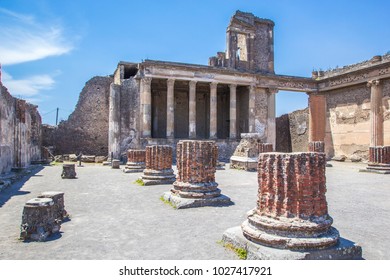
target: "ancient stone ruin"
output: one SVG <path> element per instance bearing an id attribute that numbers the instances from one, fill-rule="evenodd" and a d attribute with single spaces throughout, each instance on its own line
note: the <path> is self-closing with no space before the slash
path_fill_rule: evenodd
<path id="1" fill-rule="evenodd" d="M 111 161 L 111 168 L 114 169 L 120 169 L 120 160 L 114 159 Z"/>
<path id="2" fill-rule="evenodd" d="M 360 169 L 361 172 L 370 172 L 382 174 L 390 174 L 390 146 L 378 146 L 374 147 L 370 147 L 369 150 L 369 161 L 368 166 L 364 169 Z"/>
<path id="3" fill-rule="evenodd" d="M 54 215 L 57 220 L 59 220 L 63 221 L 63 220 L 68 218 L 69 216 L 66 210 L 65 211 L 64 196 L 64 192 L 46 191 L 39 195 L 38 198 L 48 198 L 52 199 L 54 204 L 53 207 Z"/>
<path id="4" fill-rule="evenodd" d="M 60 220 L 58 217 L 58 206 L 55 206 L 53 199 L 45 197 L 41 198 L 35 198 L 28 201 L 24 206 L 21 227 L 20 239 L 25 240 L 44 241 L 51 235 L 55 233 L 59 232 L 61 225 L 62 217 Z"/>
<path id="5" fill-rule="evenodd" d="M 126 173 L 141 172 L 145 169 L 145 164 L 146 152 L 145 150 L 141 150 L 129 149 L 127 153 L 127 162 L 125 167 L 122 171 Z"/>
<path id="6" fill-rule="evenodd" d="M 241 169 L 247 171 L 257 171 L 257 159 L 259 152 L 259 146 L 258 146 L 261 141 L 261 135 L 254 133 L 242 133 L 241 136 L 241 140 L 234 152 L 233 156 L 230 159 L 230 169 Z"/>
<path id="7" fill-rule="evenodd" d="M 231 204 L 230 198 L 222 195 L 217 183 L 215 181 L 215 175 L 218 156 L 218 148 L 214 141 L 181 140 L 177 145 L 177 166 L 178 172 L 176 180 L 173 184 L 173 188 L 168 192 L 163 195 L 164 200 L 171 202 L 176 209 L 185 208 L 207 206 L 218 206 Z"/>
<path id="8" fill-rule="evenodd" d="M 362 254 L 361 247 L 341 239 L 337 230 L 331 226 L 333 221 L 328 212 L 326 197 L 325 153 L 265 153 L 259 155 L 258 181 L 259 187 L 257 207 L 247 213 L 247 218 L 240 227 L 228 229 L 223 236 L 223 241 L 237 247 L 248 249 L 248 258 L 253 259 L 360 259 Z"/>
<path id="9" fill-rule="evenodd" d="M 167 145 L 155 145 L 151 146 L 147 146 L 146 149 L 145 168 L 141 177 L 142 181 L 144 185 L 170 184 L 172 184 L 175 180 L 175 176 L 172 167 L 172 147 Z"/>
<path id="10" fill-rule="evenodd" d="M 63 170 L 61 176 L 62 179 L 75 179 L 77 174 L 76 173 L 75 168 L 75 164 L 63 164 Z"/>

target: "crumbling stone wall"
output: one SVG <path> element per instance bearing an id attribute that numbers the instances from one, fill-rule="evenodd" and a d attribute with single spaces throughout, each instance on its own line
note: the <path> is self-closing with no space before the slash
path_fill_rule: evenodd
<path id="1" fill-rule="evenodd" d="M 108 153 L 108 135 L 109 95 L 110 85 L 113 81 L 113 77 L 103 77 L 97 76 L 88 81 L 80 94 L 79 99 L 74 112 L 69 116 L 68 120 L 60 122 L 54 133 L 54 141 L 53 145 L 55 149 L 55 154 L 61 154 L 80 153 L 94 155 L 102 155 L 106 156 Z M 44 141 L 49 142 L 46 138 Z"/>
<path id="2" fill-rule="evenodd" d="M 0 83 L 0 174 L 6 173 L 12 170 L 10 168 L 20 168 L 27 167 L 32 161 L 41 160 L 41 117 L 37 109 L 37 106 L 30 104 L 23 100 L 12 97 L 7 88 Z"/>
<path id="3" fill-rule="evenodd" d="M 290 128 L 289 115 L 285 114 L 281 116 L 276 118 L 276 144 L 275 151 L 279 152 L 283 152 L 287 153 L 292 152 L 291 141 Z"/>

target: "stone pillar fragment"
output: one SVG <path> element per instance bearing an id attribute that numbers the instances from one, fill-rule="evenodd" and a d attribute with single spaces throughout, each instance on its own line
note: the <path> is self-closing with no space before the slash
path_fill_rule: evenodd
<path id="1" fill-rule="evenodd" d="M 376 146 L 374 147 L 369 147 L 369 160 L 368 165 L 366 169 L 360 169 L 361 172 L 370 172 L 382 174 L 390 174 L 390 146 Z"/>
<path id="2" fill-rule="evenodd" d="M 118 159 L 120 155 L 120 125 L 121 121 L 120 116 L 120 86 L 113 83 L 110 85 L 109 106 L 109 132 L 108 136 L 109 148 L 109 157 L 113 157 L 114 159 Z"/>
<path id="3" fill-rule="evenodd" d="M 141 178 L 144 184 L 145 185 L 168 184 L 172 184 L 175 180 L 175 176 L 173 172 L 172 165 L 172 147 L 167 145 L 156 145 L 152 146 L 146 146 L 145 167 Z"/>
<path id="4" fill-rule="evenodd" d="M 194 81 L 190 81 L 189 84 L 189 138 L 196 138 L 196 83 L 198 82 Z"/>
<path id="5" fill-rule="evenodd" d="M 28 201 L 24 206 L 22 219 L 21 228 L 20 238 L 24 240 L 44 241 L 52 234 L 59 232 L 61 224 L 61 219 L 56 218 L 57 213 L 55 212 L 54 203 L 51 198 L 35 198 Z"/>
<path id="6" fill-rule="evenodd" d="M 325 149 L 325 143 L 322 141 L 313 141 L 308 143 L 308 151 L 311 152 L 324 153 Z"/>
<path id="7" fill-rule="evenodd" d="M 215 181 L 215 175 L 218 156 L 218 148 L 214 141 L 205 141 L 183 140 L 177 144 L 177 166 L 178 172 L 177 177 L 170 192 L 164 194 L 164 199 L 170 201 L 177 208 L 184 208 L 208 206 L 223 204 L 231 204 L 230 199 L 222 195 L 217 183 Z"/>
<path id="8" fill-rule="evenodd" d="M 368 82 L 367 86 L 371 87 L 370 110 L 370 147 L 383 146 L 384 142 L 383 125 L 383 119 L 382 100 L 383 96 L 381 84 L 379 80 L 375 80 Z"/>
<path id="9" fill-rule="evenodd" d="M 324 141 L 325 137 L 326 119 L 326 98 L 324 95 L 310 94 L 309 97 L 309 142 L 318 141 Z"/>
<path id="10" fill-rule="evenodd" d="M 217 83 L 213 82 L 210 85 L 210 139 L 217 139 Z"/>
<path id="11" fill-rule="evenodd" d="M 122 171 L 126 173 L 141 172 L 145 169 L 145 163 L 146 151 L 144 150 L 139 150 L 131 149 L 127 151 L 127 162 L 125 167 Z"/>
<path id="12" fill-rule="evenodd" d="M 173 79 L 168 79 L 167 82 L 167 119 L 166 136 L 169 140 L 170 139 L 174 138 L 174 86 L 175 80 Z"/>
<path id="13" fill-rule="evenodd" d="M 233 139 L 237 138 L 237 119 L 236 100 L 236 93 L 237 85 L 235 84 L 231 84 L 229 85 L 230 89 L 230 108 L 229 112 L 230 116 L 230 129 L 229 138 Z"/>
<path id="14" fill-rule="evenodd" d="M 61 176 L 62 179 L 74 179 L 76 178 L 75 165 L 76 164 L 63 164 L 63 170 Z"/>
<path id="15" fill-rule="evenodd" d="M 42 193 L 37 197 L 40 198 L 48 198 L 53 200 L 53 208 L 55 219 L 62 221 L 68 218 L 69 216 L 66 210 L 65 211 L 64 198 L 64 193 L 62 192 L 48 191 Z"/>
<path id="16" fill-rule="evenodd" d="M 152 78 L 150 77 L 144 77 L 141 82 L 142 83 L 141 90 L 141 104 L 142 120 L 141 124 L 142 130 L 142 137 L 151 137 L 151 120 L 152 110 L 151 105 L 152 101 L 151 92 L 151 84 Z"/>
<path id="17" fill-rule="evenodd" d="M 268 90 L 267 96 L 268 94 L 267 103 L 267 142 L 270 143 L 274 146 L 276 145 L 276 118 L 275 120 L 276 114 L 275 115 L 276 102 L 275 104 L 276 93 L 279 91 L 276 89 L 268 89 L 267 92 Z"/>
<path id="18" fill-rule="evenodd" d="M 256 97 L 255 95 L 256 89 L 255 85 L 251 85 L 250 87 L 249 85 L 249 106 L 248 119 L 249 133 L 254 133 L 256 132 L 255 125 L 255 101 Z"/>
<path id="19" fill-rule="evenodd" d="M 111 168 L 114 169 L 120 169 L 120 160 L 112 160 Z"/>
<path id="20" fill-rule="evenodd" d="M 255 259 L 360 259 L 362 254 L 361 247 L 351 243 L 339 242 L 339 232 L 332 227 L 333 219 L 329 216 L 326 198 L 326 188 L 325 167 L 326 161 L 324 153 L 261 153 L 259 157 L 258 176 L 258 195 L 257 206 L 247 214 L 247 218 L 240 227 L 229 229 L 224 233 L 223 241 L 248 250 L 248 255 Z"/>

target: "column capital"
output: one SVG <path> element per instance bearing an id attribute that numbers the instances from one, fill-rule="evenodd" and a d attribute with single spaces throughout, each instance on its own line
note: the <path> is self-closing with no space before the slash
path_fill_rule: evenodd
<path id="1" fill-rule="evenodd" d="M 229 88 L 232 89 L 236 89 L 237 88 L 237 84 L 229 84 Z"/>
<path id="2" fill-rule="evenodd" d="M 279 90 L 276 88 L 267 88 L 267 90 L 266 90 L 268 94 L 276 94 Z"/>
<path id="3" fill-rule="evenodd" d="M 378 79 L 374 80 L 371 80 L 367 82 L 367 87 L 376 86 L 378 86 L 380 84 L 380 80 Z"/>
<path id="4" fill-rule="evenodd" d="M 149 85 L 151 84 L 152 78 L 153 77 L 143 77 L 142 80 L 144 84 Z"/>
<path id="5" fill-rule="evenodd" d="M 167 81 L 167 85 L 171 87 L 174 86 L 175 80 L 174 78 L 168 78 Z"/>
<path id="6" fill-rule="evenodd" d="M 195 80 L 190 80 L 189 83 L 190 88 L 191 87 L 195 87 L 197 83 L 197 81 Z"/>
<path id="7" fill-rule="evenodd" d="M 210 89 L 214 89 L 215 90 L 217 88 L 218 84 L 218 82 L 211 82 L 210 85 Z"/>

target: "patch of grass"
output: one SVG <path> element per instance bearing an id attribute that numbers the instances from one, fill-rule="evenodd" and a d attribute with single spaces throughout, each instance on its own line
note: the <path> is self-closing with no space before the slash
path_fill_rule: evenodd
<path id="1" fill-rule="evenodd" d="M 177 209 L 177 208 L 171 201 L 164 199 L 164 198 L 162 195 L 160 198 L 161 201 L 175 209 Z"/>
<path id="2" fill-rule="evenodd" d="M 53 161 L 49 163 L 51 164 L 49 165 L 53 166 L 57 166 L 61 164 L 62 164 L 62 163 L 54 161 Z"/>
<path id="3" fill-rule="evenodd" d="M 138 178 L 140 179 L 138 179 L 133 183 L 141 186 L 145 186 L 145 185 L 142 179 Z"/>
<path id="4" fill-rule="evenodd" d="M 233 246 L 232 244 L 228 243 L 226 243 L 222 240 L 218 241 L 217 240 L 217 244 L 219 244 L 223 246 L 223 247 L 232 251 L 237 255 L 239 259 L 243 260 L 247 259 L 247 250 L 243 248 Z"/>

